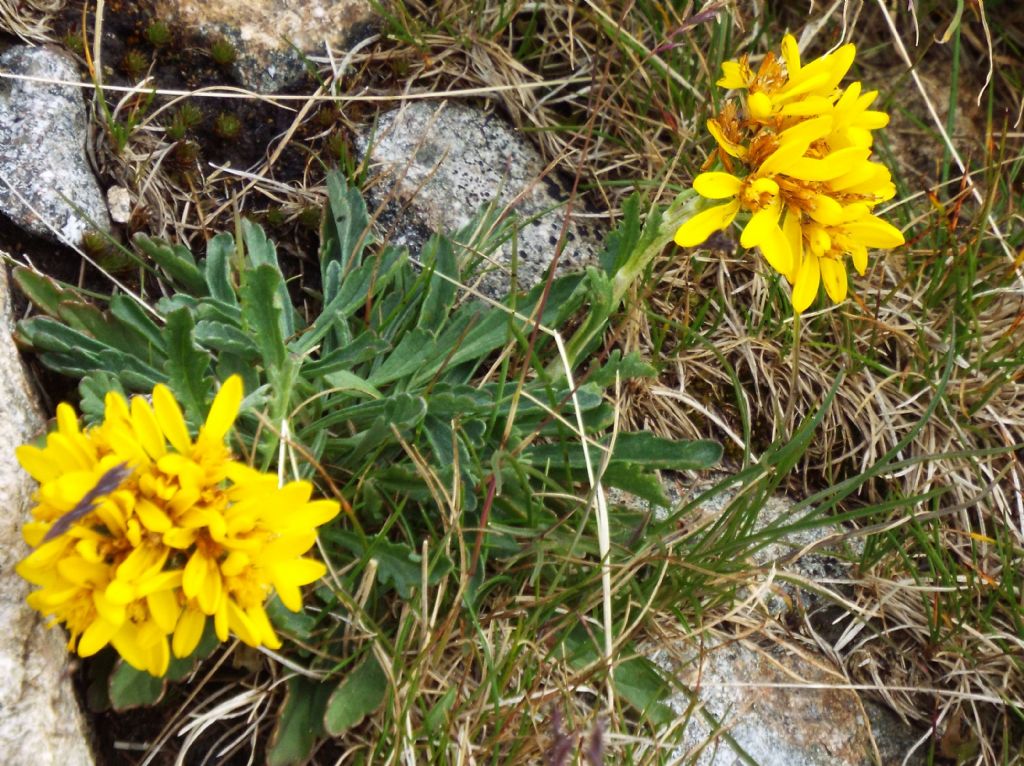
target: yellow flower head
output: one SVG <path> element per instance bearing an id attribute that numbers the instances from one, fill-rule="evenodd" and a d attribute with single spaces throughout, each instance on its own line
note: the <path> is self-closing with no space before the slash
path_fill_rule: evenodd
<path id="1" fill-rule="evenodd" d="M 853 63 L 856 48 L 851 44 L 803 65 L 794 37 L 785 36 L 779 57 L 769 53 L 755 73 L 746 59 L 724 63 L 720 86 L 744 92 L 741 110 L 731 101 L 706 125 L 718 145 L 708 162 L 720 161 L 724 169 L 699 174 L 692 185 L 701 197 L 719 202 L 684 221 L 674 236 L 677 244 L 686 248 L 702 244 L 713 232 L 727 228 L 740 214 L 748 214 L 739 242 L 745 248 L 757 247 L 770 265 L 793 285 L 792 305 L 798 314 L 811 305 L 823 281 L 828 295 L 838 303 L 848 294 L 844 257 L 849 254 L 861 275 L 867 268 L 867 248 L 893 248 L 905 242 L 900 231 L 871 213 L 875 205 L 896 195 L 888 168 L 870 160 L 873 130 L 888 124 L 887 114 L 869 109 L 878 93 L 863 93 L 859 81 L 842 90 L 839 85 Z"/>
<path id="2" fill-rule="evenodd" d="M 70 632 L 69 648 L 86 658 L 110 643 L 130 665 L 158 676 L 165 674 L 172 653 L 179 658 L 192 654 L 210 617 L 221 641 L 231 633 L 250 646 L 281 646 L 263 606 L 273 591 L 293 612 L 302 607 L 299 586 L 316 581 L 327 571 L 321 562 L 303 556 L 316 542 L 316 528 L 338 515 L 339 504 L 330 500 L 311 500 L 312 485 L 298 480 L 279 487 L 277 478 L 235 461 L 225 441 L 239 411 L 243 393 L 241 379 L 235 375 L 224 382 L 195 441 L 170 390 L 159 384 L 153 391 L 151 404 L 138 395 L 128 402 L 116 392 L 106 395 L 104 422 L 82 431 L 70 405 L 58 405 L 56 430 L 47 436 L 45 447 L 19 446 L 17 460 L 39 483 L 32 520 L 22 529 L 26 542 L 35 549 L 17 566 L 17 572 L 39 588 L 29 595 L 27 603 Z"/>

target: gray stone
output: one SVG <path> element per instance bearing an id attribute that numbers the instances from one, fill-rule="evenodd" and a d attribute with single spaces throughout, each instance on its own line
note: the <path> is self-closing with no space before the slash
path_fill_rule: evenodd
<path id="1" fill-rule="evenodd" d="M 5 766 L 87 766 L 93 762 L 68 670 L 69 656 L 62 631 L 46 629 L 45 620 L 24 602 L 30 587 L 14 570 L 14 565 L 29 552 L 21 536 L 21 525 L 27 518 L 35 483 L 16 462 L 12 447 L 36 438 L 44 427 L 44 420 L 26 380 L 19 355 L 11 337 L 11 318 L 6 269 L 0 268 L 0 442 L 5 446 L 0 452 L 0 625 L 4 626 L 0 634 L 0 751 Z"/>
<path id="2" fill-rule="evenodd" d="M 545 173 L 545 163 L 536 148 L 498 116 L 456 103 L 439 104 L 416 101 L 381 116 L 377 125 L 368 127 L 357 137 L 356 148 L 361 159 L 369 154 L 371 172 L 380 176 L 371 189 L 371 202 L 392 201 L 380 222 L 396 226 L 390 242 L 408 246 L 416 256 L 430 231 L 453 233 L 467 225 L 482 208 L 496 200 L 499 210 L 506 207 L 526 221 L 517 238 L 516 283 L 527 289 L 545 280 L 564 221 L 568 189 L 553 172 Z M 557 269 L 558 275 L 578 270 L 595 261 L 603 242 L 606 226 L 583 220 L 578 200 Z M 490 268 L 478 288 L 489 297 L 501 297 L 509 291 L 512 248 L 507 242 L 496 256 L 499 268 Z"/>
<path id="3" fill-rule="evenodd" d="M 79 88 L 26 79 L 3 78 L 0 82 L 0 210 L 19 226 L 35 234 L 76 245 L 84 232 L 92 228 L 109 231 L 111 227 L 103 195 L 85 158 L 84 148 L 87 128 L 85 105 Z M 0 55 L 0 70 L 12 75 L 49 80 L 78 81 L 77 66 L 65 56 L 48 48 L 15 46 Z"/>
<path id="4" fill-rule="evenodd" d="M 872 739 L 870 723 L 856 690 L 842 688 L 846 683 L 842 675 L 829 668 L 825 659 L 801 657 L 776 645 L 766 648 L 744 638 L 707 647 L 672 651 L 660 649 L 651 658 L 665 670 L 675 675 L 691 692 L 672 695 L 667 704 L 686 722 L 679 745 L 669 758 L 697 766 L 738 766 L 748 762 L 744 755 L 760 766 L 869 766 L 881 762 L 888 765 L 900 761 L 884 760 Z"/>
<path id="5" fill-rule="evenodd" d="M 862 697 L 836 669 L 828 658 L 804 651 L 801 657 L 778 644 L 772 636 L 788 632 L 779 624 L 798 612 L 824 641 L 839 636 L 847 622 L 834 619 L 843 611 L 821 592 L 832 590 L 848 597 L 846 581 L 852 577 L 848 554 L 857 554 L 858 540 L 803 553 L 836 532 L 833 526 L 797 530 L 749 554 L 750 568 L 763 567 L 764 574 L 750 571 L 736 598 L 747 603 L 734 616 L 743 625 L 763 624 L 764 630 L 751 632 L 746 639 L 700 648 L 695 642 L 665 643 L 646 651 L 648 657 L 692 692 L 674 695 L 668 702 L 676 713 L 687 718 L 680 746 L 672 756 L 694 766 L 730 766 L 742 764 L 741 750 L 761 766 L 864 766 L 877 763 L 894 766 L 913 750 L 920 734 L 885 706 Z M 787 526 L 808 513 L 808 508 L 793 516 L 793 500 L 775 495 L 763 502 L 749 535 L 754 535 L 771 526 Z M 727 486 L 692 509 L 684 519 L 688 526 L 699 527 L 716 521 L 735 499 L 739 486 Z M 724 483 L 729 477 L 723 473 L 692 485 L 667 474 L 662 477 L 663 490 L 676 507 Z M 616 493 L 612 501 L 647 510 L 665 520 L 670 509 L 650 506 L 629 496 Z M 814 589 L 792 585 L 786 578 L 807 582 Z M 922 761 L 918 750 L 906 763 L 914 766 Z M 715 734 L 719 724 L 727 734 Z"/>
<path id="6" fill-rule="evenodd" d="M 322 56 L 326 54 L 326 44 L 339 59 L 349 47 L 368 35 L 380 23 L 371 0 L 251 0 L 243 3 L 236 0 L 155 0 L 154 17 L 203 39 L 210 45 L 221 39 L 228 41 L 235 48 L 236 58 L 231 66 L 233 74 L 244 87 L 263 93 L 274 93 L 301 80 L 306 72 L 302 56 Z"/>

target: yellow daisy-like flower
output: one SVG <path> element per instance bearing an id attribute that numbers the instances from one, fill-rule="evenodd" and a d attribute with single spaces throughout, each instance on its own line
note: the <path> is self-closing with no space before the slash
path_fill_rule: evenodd
<path id="1" fill-rule="evenodd" d="M 888 124 L 887 114 L 869 109 L 878 93 L 864 93 L 858 81 L 841 91 L 839 85 L 853 63 L 856 48 L 851 44 L 803 65 L 794 37 L 784 37 L 779 58 L 769 53 L 755 73 L 746 59 L 724 63 L 720 86 L 745 91 L 742 112 L 731 102 L 707 126 L 718 145 L 708 164 L 717 158 L 725 169 L 701 173 L 694 179 L 693 188 L 702 197 L 718 203 L 685 220 L 675 233 L 675 242 L 684 248 L 702 244 L 713 232 L 727 228 L 739 215 L 748 214 L 739 242 L 745 248 L 758 248 L 769 264 L 794 286 L 792 303 L 798 314 L 812 303 L 822 282 L 833 301 L 843 301 L 848 293 L 844 257 L 849 253 L 859 274 L 866 271 L 868 248 L 892 248 L 904 243 L 902 233 L 870 212 L 875 205 L 896 195 L 888 168 L 870 160 L 873 130 Z"/>
<path id="2" fill-rule="evenodd" d="M 276 476 L 264 474 L 234 460 L 224 441 L 237 416 L 243 395 L 240 377 L 225 380 L 195 441 L 170 390 L 160 384 L 153 390 L 152 405 L 140 396 L 128 402 L 117 393 L 107 394 L 104 422 L 82 431 L 71 406 L 59 404 L 56 430 L 48 435 L 45 447 L 26 445 L 17 449 L 18 461 L 40 483 L 32 518 L 22 531 L 33 551 L 18 565 L 18 573 L 40 588 L 27 597 L 30 605 L 70 631 L 69 648 L 85 658 L 110 643 L 131 666 L 158 676 L 165 674 L 171 655 L 185 657 L 194 651 L 209 616 L 221 641 L 233 633 L 249 646 L 281 646 L 263 606 L 274 590 L 290 610 L 302 608 L 299 587 L 319 579 L 327 570 L 321 562 L 302 557 L 316 542 L 316 528 L 336 516 L 340 506 L 332 500 L 311 500 L 312 484 L 298 480 L 279 488 Z"/>

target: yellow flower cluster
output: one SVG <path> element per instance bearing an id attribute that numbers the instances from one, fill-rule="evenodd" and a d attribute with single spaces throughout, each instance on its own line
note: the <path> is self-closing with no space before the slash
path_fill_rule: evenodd
<path id="1" fill-rule="evenodd" d="M 50 624 L 64 623 L 70 634 L 69 649 L 86 658 L 110 643 L 131 666 L 160 677 L 166 672 L 171 653 L 182 658 L 194 652 L 209 617 L 221 642 L 232 633 L 249 646 L 277 648 L 281 644 L 263 607 L 272 589 L 293 612 L 301 608 L 300 586 L 317 581 L 327 570 L 321 562 L 302 556 L 316 543 L 316 528 L 338 515 L 339 504 L 330 500 L 311 500 L 312 486 L 303 480 L 279 486 L 276 478 L 234 460 L 224 441 L 239 411 L 243 392 L 242 380 L 234 375 L 223 384 L 194 442 L 171 390 L 159 384 L 153 391 L 151 404 L 143 397 L 133 397 L 130 403 L 116 392 L 106 395 L 104 422 L 82 431 L 73 408 L 63 402 L 57 409 L 57 429 L 47 436 L 45 447 L 23 446 L 16 451 L 19 462 L 39 483 L 33 515 L 22 531 L 33 551 L 16 567 L 21 576 L 40 587 L 28 596 L 28 604 L 51 619 Z"/>
<path id="2" fill-rule="evenodd" d="M 890 173 L 884 165 L 870 161 L 873 130 L 888 124 L 888 114 L 869 109 L 878 92 L 863 92 L 858 81 L 841 90 L 838 86 L 854 61 L 855 47 L 850 43 L 807 64 L 802 64 L 795 39 L 788 35 L 782 40 L 781 59 L 769 53 L 755 73 L 745 58 L 724 63 L 719 86 L 745 92 L 741 110 L 731 101 L 707 126 L 718 146 L 708 163 L 718 157 L 725 170 L 702 173 L 695 178 L 693 187 L 703 198 L 726 201 L 698 213 L 680 226 L 674 238 L 678 245 L 689 248 L 703 242 L 715 231 L 727 228 L 742 211 L 751 214 L 741 233 L 740 244 L 746 248 L 758 247 L 765 259 L 793 285 L 792 304 L 798 314 L 811 305 L 822 282 L 833 301 L 842 302 L 848 293 L 844 256 L 849 254 L 858 273 L 865 274 L 868 248 L 892 248 L 905 243 L 901 231 L 871 213 L 875 205 L 896 195 Z"/>

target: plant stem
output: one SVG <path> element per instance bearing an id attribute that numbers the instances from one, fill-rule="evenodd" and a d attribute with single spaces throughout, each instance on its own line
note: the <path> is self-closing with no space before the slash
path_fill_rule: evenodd
<path id="1" fill-rule="evenodd" d="M 795 430 L 792 425 L 796 399 L 798 395 L 798 388 L 799 366 L 802 321 L 800 313 L 794 313 L 794 319 L 793 342 L 791 360 L 790 390 L 784 417 L 784 426 L 787 434 L 792 434 Z"/>
<path id="2" fill-rule="evenodd" d="M 644 274 L 652 262 L 673 239 L 678 227 L 697 212 L 702 199 L 692 191 L 681 194 L 660 219 L 655 232 L 647 231 L 650 219 L 629 258 L 615 273 L 612 279 L 610 300 L 602 306 L 592 306 L 592 310 L 600 312 L 602 321 L 586 321 L 566 343 L 567 353 L 571 365 L 575 368 L 583 353 L 598 335 L 604 332 L 611 317 L 619 308 L 626 295 L 635 282 Z"/>

